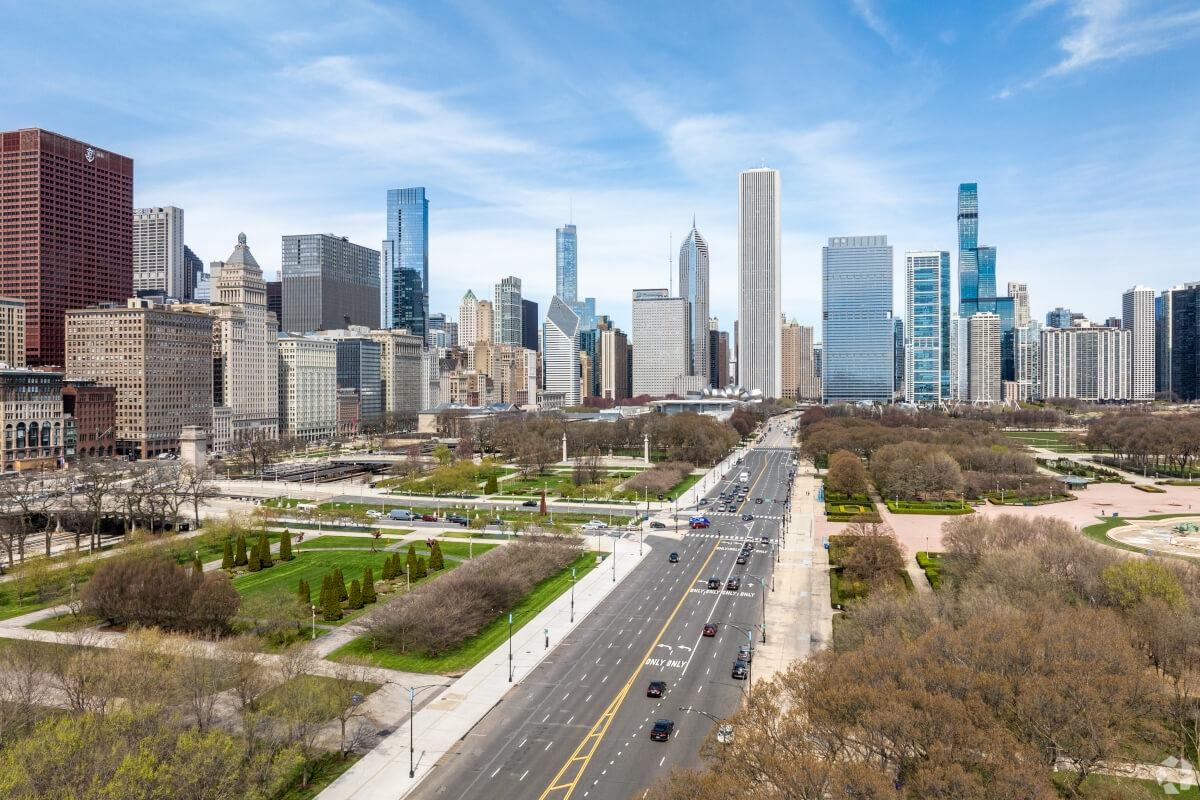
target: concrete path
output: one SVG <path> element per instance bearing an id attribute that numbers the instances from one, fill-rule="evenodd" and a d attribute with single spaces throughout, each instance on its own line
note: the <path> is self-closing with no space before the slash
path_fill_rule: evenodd
<path id="1" fill-rule="evenodd" d="M 405 796 L 424 779 L 441 756 L 454 747 L 488 711 L 498 704 L 515 684 L 521 682 L 645 557 L 650 557 L 652 548 L 646 546 L 641 557 L 637 540 L 620 539 L 617 546 L 615 579 L 610 560 L 606 560 L 575 585 L 573 618 L 570 593 L 565 593 L 516 633 L 512 641 L 514 682 L 509 682 L 509 645 L 504 643 L 415 714 L 415 718 L 397 729 L 318 796 L 323 800 L 395 800 Z M 414 741 L 415 778 L 408 778 L 410 725 Z"/>

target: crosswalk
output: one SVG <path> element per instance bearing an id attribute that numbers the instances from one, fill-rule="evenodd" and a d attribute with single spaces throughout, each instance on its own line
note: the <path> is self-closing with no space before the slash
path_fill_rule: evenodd
<path id="1" fill-rule="evenodd" d="M 702 529 L 698 530 L 689 530 L 684 535 L 689 538 L 699 538 L 711 540 L 717 540 L 740 544 L 748 538 L 744 535 L 740 534 L 731 534 L 727 532 L 717 532 L 710 529 L 707 530 Z"/>

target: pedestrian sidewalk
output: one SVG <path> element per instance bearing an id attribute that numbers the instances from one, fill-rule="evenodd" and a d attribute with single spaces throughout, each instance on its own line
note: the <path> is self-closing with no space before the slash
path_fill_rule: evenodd
<path id="1" fill-rule="evenodd" d="M 320 800 L 396 800 L 409 794 L 433 769 L 439 759 L 456 745 L 514 686 L 529 676 L 540 662 L 653 550 L 647 545 L 640 556 L 638 542 L 618 538 L 615 577 L 611 561 L 607 559 L 575 584 L 572 621 L 572 593 L 565 593 L 512 636 L 511 681 L 508 643 L 498 648 L 415 714 L 414 718 L 398 728 L 319 795 Z M 410 727 L 414 745 L 415 778 L 408 778 Z"/>

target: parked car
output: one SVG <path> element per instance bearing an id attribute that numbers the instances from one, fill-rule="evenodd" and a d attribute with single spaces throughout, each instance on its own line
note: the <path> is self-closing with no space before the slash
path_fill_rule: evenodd
<path id="1" fill-rule="evenodd" d="M 366 513 L 367 517 L 375 519 L 381 518 L 385 515 L 383 513 L 377 510 L 368 510 Z"/>
<path id="2" fill-rule="evenodd" d="M 674 722 L 670 720 L 662 719 L 656 721 L 650 732 L 650 738 L 654 741 L 669 741 L 674 728 Z"/>
<path id="3" fill-rule="evenodd" d="M 432 514 L 422 514 L 420 517 L 421 520 L 427 522 L 437 522 L 437 517 Z"/>
<path id="4" fill-rule="evenodd" d="M 388 517 L 393 520 L 406 521 L 412 521 L 414 518 L 414 514 L 410 510 L 404 509 L 393 509 L 388 513 Z"/>
<path id="5" fill-rule="evenodd" d="M 714 623 L 706 623 L 703 627 L 703 637 L 715 637 L 717 632 L 717 625 Z"/>
<path id="6" fill-rule="evenodd" d="M 667 686 L 666 682 L 662 681 L 652 681 L 648 686 L 646 693 L 647 697 L 662 698 L 666 692 Z"/>
<path id="7" fill-rule="evenodd" d="M 521 503 L 521 506 L 534 508 L 539 507 L 540 504 L 539 501 L 530 499 L 532 500 L 526 500 Z"/>
<path id="8" fill-rule="evenodd" d="M 741 660 L 735 662 L 732 668 L 731 675 L 732 679 L 737 679 L 746 680 L 748 671 L 747 664 Z"/>
<path id="9" fill-rule="evenodd" d="M 659 530 L 667 528 L 666 524 L 660 521 L 652 521 L 649 528 Z"/>
<path id="10" fill-rule="evenodd" d="M 444 517 L 444 521 L 465 526 L 469 525 L 470 520 L 467 517 L 460 514 L 450 514 Z"/>
<path id="11" fill-rule="evenodd" d="M 583 529 L 588 530 L 599 530 L 608 528 L 608 525 L 604 521 L 593 519 L 583 525 Z"/>

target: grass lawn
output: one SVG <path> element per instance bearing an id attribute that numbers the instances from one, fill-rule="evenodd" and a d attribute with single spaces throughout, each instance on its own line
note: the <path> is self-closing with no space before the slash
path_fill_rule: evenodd
<path id="1" fill-rule="evenodd" d="M 1031 447 L 1038 447 L 1061 453 L 1083 452 L 1084 448 L 1076 441 L 1076 434 L 1056 431 L 1003 431 L 1006 437 L 1020 442 Z"/>
<path id="2" fill-rule="evenodd" d="M 369 552 L 373 544 L 378 551 L 390 544 L 401 541 L 398 537 L 385 536 L 375 539 L 370 536 L 347 536 L 323 535 L 311 539 L 307 538 L 302 542 L 293 542 L 293 550 L 344 548 L 364 549 Z"/>
<path id="3" fill-rule="evenodd" d="M 901 514 L 963 515 L 973 513 L 973 508 L 961 501 L 903 501 L 889 500 L 885 503 L 890 512 Z"/>
<path id="4" fill-rule="evenodd" d="M 289 691 L 297 690 L 325 696 L 337 694 L 345 697 L 345 706 L 350 706 L 352 694 L 361 694 L 364 698 L 379 688 L 380 684 L 363 681 L 345 681 L 337 678 L 304 674 L 290 679 L 272 688 L 257 698 L 257 703 L 264 707 L 269 707 L 273 699 Z M 334 719 L 333 714 L 327 719 Z"/>
<path id="5" fill-rule="evenodd" d="M 432 674 L 458 675 L 464 673 L 504 642 L 508 635 L 507 612 L 499 615 L 495 621 L 453 651 L 436 657 L 431 657 L 412 653 L 400 654 L 385 650 L 372 650 L 370 636 L 359 637 L 336 651 L 329 657 L 333 660 L 362 659 L 385 668 Z M 511 611 L 513 618 L 513 632 L 517 631 L 571 587 L 571 566 L 540 583 L 520 602 Z M 573 563 L 577 581 L 595 567 L 595 552 L 587 551 Z"/>
<path id="6" fill-rule="evenodd" d="M 336 754 L 329 754 L 312 766 L 313 772 L 307 787 L 301 788 L 297 785 L 280 796 L 277 800 L 312 800 L 333 782 L 357 762 L 362 757 L 357 754 L 351 754 L 344 760 L 339 759 Z"/>
<path id="7" fill-rule="evenodd" d="M 319 595 L 323 578 L 337 567 L 341 567 L 347 586 L 354 579 L 361 580 L 364 567 L 370 566 L 377 581 L 382 574 L 383 564 L 386 555 L 382 553 L 339 551 L 300 552 L 291 562 L 275 561 L 274 566 L 256 573 L 246 573 L 234 578 L 233 587 L 245 598 L 268 596 L 282 603 L 294 603 L 300 579 L 308 582 L 314 598 Z M 359 610 L 347 610 L 341 620 L 327 624 L 340 625 L 378 604 L 370 604 Z M 451 567 L 453 562 L 447 562 L 447 568 Z"/>
<path id="8" fill-rule="evenodd" d="M 96 618 L 82 614 L 78 616 L 68 613 L 34 622 L 24 627 L 31 629 L 58 632 L 72 632 L 86 629 L 99 624 L 100 620 Z"/>
<path id="9" fill-rule="evenodd" d="M 64 597 L 59 595 L 43 600 L 33 600 L 29 598 L 17 603 L 10 583 L 0 590 L 0 620 L 9 619 L 46 608 L 50 606 L 63 601 Z"/>

